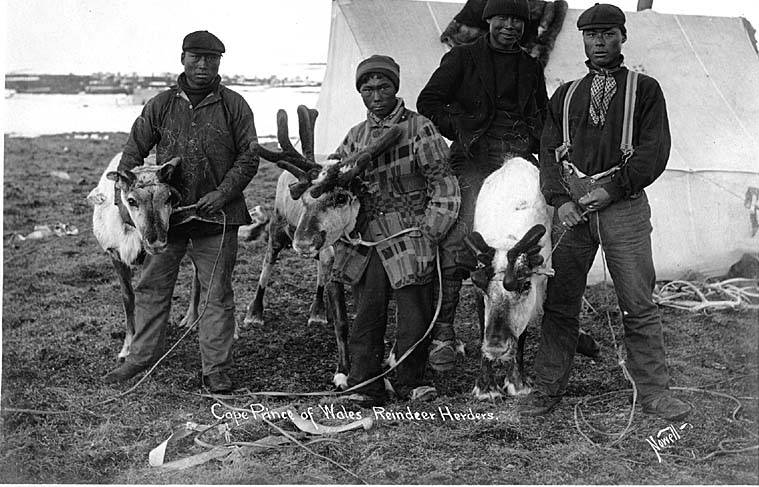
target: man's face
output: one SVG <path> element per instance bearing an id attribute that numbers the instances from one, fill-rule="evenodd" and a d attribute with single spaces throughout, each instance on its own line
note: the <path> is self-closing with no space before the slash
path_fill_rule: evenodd
<path id="1" fill-rule="evenodd" d="M 188 84 L 192 88 L 201 88 L 207 86 L 213 82 L 218 73 L 220 62 L 220 55 L 216 54 L 200 53 L 195 53 L 190 51 L 186 51 L 182 53 L 181 59 Z"/>
<path id="2" fill-rule="evenodd" d="M 517 45 L 523 34 L 524 30 L 524 21 L 520 18 L 508 15 L 496 15 L 487 20 L 489 24 L 490 39 L 493 46 L 500 49 L 512 49 Z"/>
<path id="3" fill-rule="evenodd" d="M 390 114 L 396 105 L 396 98 L 397 90 L 389 78 L 379 73 L 377 74 L 371 74 L 368 80 L 360 86 L 359 90 L 365 105 L 368 110 L 379 118 L 383 118 Z"/>
<path id="4" fill-rule="evenodd" d="M 583 35 L 584 47 L 586 55 L 593 64 L 599 67 L 608 67 L 614 64 L 618 59 L 621 53 L 622 45 L 626 40 L 626 35 L 622 34 L 620 27 L 609 27 L 584 30 Z"/>

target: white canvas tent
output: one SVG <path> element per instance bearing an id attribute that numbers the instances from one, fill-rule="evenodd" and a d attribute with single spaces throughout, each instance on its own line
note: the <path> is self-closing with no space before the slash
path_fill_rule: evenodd
<path id="1" fill-rule="evenodd" d="M 658 279 L 676 279 L 693 270 L 711 278 L 722 274 L 744 253 L 759 253 L 759 233 L 752 235 L 749 210 L 743 204 L 748 187 L 759 188 L 759 60 L 741 18 L 691 16 L 663 14 L 649 11 L 627 13 L 628 40 L 623 49 L 627 66 L 659 80 L 667 100 L 673 144 L 667 171 L 647 191 L 652 209 L 654 256 Z M 464 4 L 402 0 L 333 0 L 328 66 L 317 106 L 320 113 L 316 126 L 316 153 L 332 153 L 350 127 L 365 117 L 365 110 L 354 85 L 355 68 L 361 60 L 373 54 L 388 54 L 401 64 L 400 95 L 413 110 L 417 96 L 447 49 L 438 41 L 440 33 Z M 580 11 L 570 9 L 546 70 L 549 97 L 559 84 L 585 75 L 582 39 L 575 26 Z M 604 278 L 598 257 L 589 280 L 594 283 Z"/>

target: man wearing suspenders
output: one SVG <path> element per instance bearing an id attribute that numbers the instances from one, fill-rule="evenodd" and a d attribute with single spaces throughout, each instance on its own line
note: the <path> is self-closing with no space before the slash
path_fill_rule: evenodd
<path id="1" fill-rule="evenodd" d="M 577 25 L 582 32 L 589 73 L 580 80 L 562 85 L 551 98 L 541 142 L 540 162 L 542 191 L 548 203 L 555 208 L 552 233 L 556 248 L 551 259 L 556 276 L 549 279 L 542 326 L 542 337 L 535 363 L 535 390 L 518 408 L 523 415 L 544 415 L 554 408 L 566 390 L 579 333 L 579 315 L 587 278 L 597 250 L 601 246 L 613 281 L 623 319 L 628 369 L 636 384 L 644 411 L 672 421 L 684 418 L 692 410 L 688 404 L 674 397 L 670 391 L 659 309 L 652 299 L 655 277 L 651 248 L 650 209 L 644 189 L 664 172 L 670 149 L 670 135 L 665 99 L 657 81 L 646 75 L 629 71 L 623 64 L 622 45 L 626 40 L 625 15 L 616 5 L 597 4 L 580 15 Z"/>

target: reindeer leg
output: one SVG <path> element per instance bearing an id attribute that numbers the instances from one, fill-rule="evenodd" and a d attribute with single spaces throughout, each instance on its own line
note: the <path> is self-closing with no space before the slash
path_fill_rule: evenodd
<path id="1" fill-rule="evenodd" d="M 472 393 L 477 400 L 492 400 L 503 397 L 494 369 L 495 365 L 494 361 L 483 356 L 482 354 L 480 364 L 480 373 L 475 383 Z"/>
<path id="2" fill-rule="evenodd" d="M 284 230 L 284 221 L 280 218 L 274 218 L 270 224 L 269 236 L 266 253 L 254 299 L 247 307 L 247 313 L 244 319 L 244 324 L 247 325 L 253 324 L 258 325 L 263 325 L 264 321 L 263 315 L 264 303 L 264 296 L 273 267 L 276 262 L 278 255 L 283 249 L 289 245 L 289 238 Z"/>
<path id="3" fill-rule="evenodd" d="M 119 279 L 122 295 L 123 305 L 126 317 L 124 342 L 121 350 L 118 355 L 118 362 L 122 363 L 129 354 L 134 334 L 135 325 L 134 322 L 134 309 L 135 301 L 132 283 L 133 273 L 131 267 L 120 260 L 111 256 L 111 260 Z"/>
<path id="4" fill-rule="evenodd" d="M 333 260 L 333 252 L 331 247 L 319 252 L 317 266 L 317 286 L 315 295 L 309 311 L 309 316 L 308 325 L 323 325 L 328 322 L 325 309 L 324 300 L 324 283 L 331 269 Z"/>
<path id="5" fill-rule="evenodd" d="M 346 304 L 343 284 L 338 282 L 328 281 L 325 287 L 326 291 L 327 317 L 333 321 L 334 329 L 337 345 L 338 361 L 336 373 L 333 378 L 333 382 L 338 389 L 343 389 L 347 388 L 347 378 L 350 367 L 348 351 L 348 341 L 349 323 L 347 317 Z"/>
<path id="6" fill-rule="evenodd" d="M 484 296 L 481 291 L 477 290 L 475 294 L 475 303 L 479 326 L 480 335 L 480 339 L 481 343 L 484 339 L 485 321 L 485 311 Z"/>
<path id="7" fill-rule="evenodd" d="M 515 356 L 509 365 L 509 369 L 504 385 L 504 389 L 512 396 L 525 395 L 532 391 L 524 382 L 524 349 L 526 334 L 523 332 L 517 340 L 517 348 Z"/>
<path id="8" fill-rule="evenodd" d="M 197 269 L 193 261 L 191 263 L 193 271 L 193 275 L 189 301 L 188 308 L 184 316 L 179 325 L 181 327 L 190 327 L 198 320 L 198 309 L 200 298 L 200 286 Z"/>

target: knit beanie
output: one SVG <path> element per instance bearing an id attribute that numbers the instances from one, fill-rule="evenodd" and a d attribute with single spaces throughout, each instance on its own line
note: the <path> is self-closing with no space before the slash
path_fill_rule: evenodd
<path id="1" fill-rule="evenodd" d="M 372 56 L 360 62 L 356 71 L 356 89 L 360 90 L 359 81 L 366 73 L 379 73 L 387 77 L 393 84 L 398 91 L 400 79 L 399 74 L 400 68 L 393 58 L 385 55 L 372 55 Z"/>
<path id="2" fill-rule="evenodd" d="M 487 20 L 496 15 L 513 16 L 521 19 L 526 22 L 530 20 L 530 12 L 527 0 L 488 0 L 483 12 L 482 20 Z"/>

